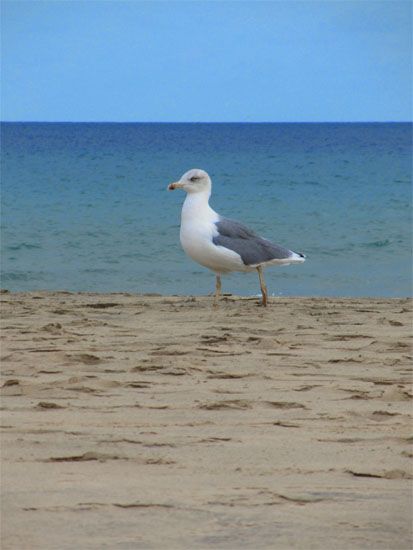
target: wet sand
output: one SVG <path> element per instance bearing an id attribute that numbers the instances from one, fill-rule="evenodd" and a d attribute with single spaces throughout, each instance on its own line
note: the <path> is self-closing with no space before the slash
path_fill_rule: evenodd
<path id="1" fill-rule="evenodd" d="M 272 299 L 267 310 L 257 306 L 257 300 L 227 297 L 215 311 L 209 298 L 143 296 L 123 294 L 81 294 L 39 292 L 19 294 L 2 293 L 2 549 L 187 549 L 210 548 L 235 549 L 407 549 L 411 547 L 412 479 L 411 302 L 405 299 Z"/>

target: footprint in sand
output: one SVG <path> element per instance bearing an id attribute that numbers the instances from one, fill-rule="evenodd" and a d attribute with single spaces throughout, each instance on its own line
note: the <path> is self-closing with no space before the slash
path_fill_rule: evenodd
<path id="1" fill-rule="evenodd" d="M 202 409 L 210 410 L 233 409 L 246 409 L 251 408 L 251 402 L 244 400 L 228 400 L 224 401 L 212 402 L 201 404 L 198 407 Z"/>
<path id="2" fill-rule="evenodd" d="M 95 355 L 84 353 L 80 354 L 66 355 L 66 356 L 70 361 L 75 363 L 79 362 L 84 364 L 91 365 L 97 364 L 102 362 L 102 359 Z"/>
<path id="3" fill-rule="evenodd" d="M 41 410 L 59 409 L 63 409 L 66 408 L 62 406 L 52 402 L 39 402 L 37 406 L 34 408 Z"/>
<path id="4" fill-rule="evenodd" d="M 42 326 L 40 330 L 50 333 L 50 334 L 59 335 L 63 332 L 63 328 L 61 324 L 57 322 L 55 323 L 50 323 L 46 325 Z"/>
<path id="5" fill-rule="evenodd" d="M 359 472 L 351 470 L 346 470 L 345 472 L 350 474 L 356 477 L 377 478 L 392 480 L 393 479 L 413 479 L 413 475 L 405 471 L 398 469 L 388 471 L 380 472 Z"/>

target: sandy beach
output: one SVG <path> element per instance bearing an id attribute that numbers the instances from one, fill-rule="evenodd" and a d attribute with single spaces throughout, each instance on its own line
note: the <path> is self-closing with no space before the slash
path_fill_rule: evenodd
<path id="1" fill-rule="evenodd" d="M 411 303 L 408 299 L 366 299 L 272 298 L 267 309 L 257 306 L 257 299 L 227 296 L 215 310 L 211 298 L 153 296 L 149 295 L 33 292 L 2 294 L 2 443 L 2 549 L 194 549 L 198 548 L 249 549 L 407 549 L 411 547 L 412 482 Z"/>

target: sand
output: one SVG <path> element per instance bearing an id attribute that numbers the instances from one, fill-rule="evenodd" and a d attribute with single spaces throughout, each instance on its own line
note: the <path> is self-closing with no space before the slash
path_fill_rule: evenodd
<path id="1" fill-rule="evenodd" d="M 271 299 L 268 309 L 258 308 L 256 299 L 225 297 L 217 311 L 211 307 L 211 298 L 165 297 L 119 294 L 36 293 L 2 293 L 2 549 L 187 549 L 210 548 L 235 549 L 406 549 L 411 547 L 412 480 L 411 385 L 411 303 L 405 299 Z"/>

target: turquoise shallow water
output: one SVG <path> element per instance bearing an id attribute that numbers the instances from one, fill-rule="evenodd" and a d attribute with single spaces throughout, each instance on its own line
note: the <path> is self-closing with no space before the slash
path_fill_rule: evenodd
<path id="1" fill-rule="evenodd" d="M 166 191 L 166 186 L 189 168 L 198 167 L 209 171 L 213 181 L 212 205 L 218 212 L 246 223 L 268 239 L 308 255 L 305 265 L 270 268 L 266 273 L 268 288 L 273 295 L 351 296 L 406 296 L 411 294 L 411 149 L 412 125 L 407 124 L 86 124 L 2 123 L 2 287 L 12 290 L 62 289 L 76 291 L 106 291 L 155 292 L 166 294 L 207 294 L 213 290 L 214 275 L 187 259 L 179 244 L 179 219 L 183 193 Z M 224 291 L 249 295 L 258 293 L 259 288 L 256 274 L 234 274 L 224 278 Z"/>

